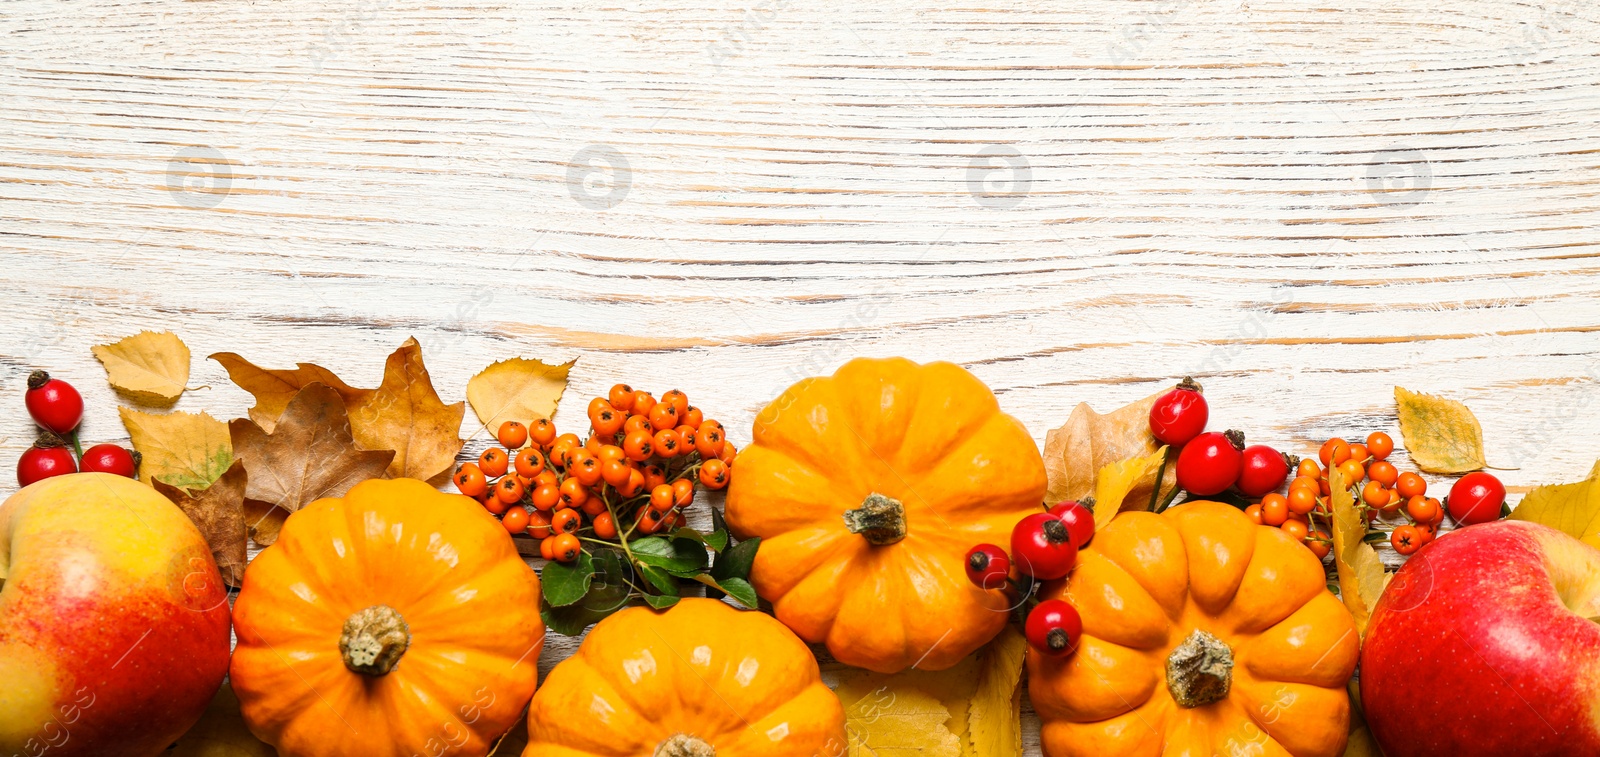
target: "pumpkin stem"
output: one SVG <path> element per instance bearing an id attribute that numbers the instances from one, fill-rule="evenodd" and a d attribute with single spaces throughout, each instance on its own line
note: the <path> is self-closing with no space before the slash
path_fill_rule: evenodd
<path id="1" fill-rule="evenodd" d="M 1172 697 L 1181 707 L 1190 708 L 1203 706 L 1227 698 L 1231 684 L 1231 670 L 1234 664 L 1232 650 L 1226 643 L 1205 631 L 1196 628 L 1186 640 L 1173 650 L 1167 661 L 1167 684 Z"/>
<path id="2" fill-rule="evenodd" d="M 407 624 L 399 612 L 386 605 L 376 605 L 352 614 L 345 622 L 339 641 L 340 652 L 345 665 L 350 671 L 375 677 L 385 675 L 393 670 L 411 643 L 412 638 Z"/>
<path id="3" fill-rule="evenodd" d="M 851 533 L 861 535 L 870 543 L 876 546 L 891 545 L 906 537 L 907 529 L 904 506 L 897 500 L 875 492 L 867 496 L 860 507 L 843 513 L 845 524 Z"/>
<path id="4" fill-rule="evenodd" d="M 655 750 L 653 757 L 715 757 L 715 749 L 709 744 L 694 736 L 680 733 L 663 740 Z"/>

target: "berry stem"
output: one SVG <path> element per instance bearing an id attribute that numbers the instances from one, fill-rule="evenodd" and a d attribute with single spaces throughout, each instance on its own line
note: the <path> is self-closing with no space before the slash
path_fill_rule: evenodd
<path id="1" fill-rule="evenodd" d="M 75 455 L 80 467 L 83 456 L 83 450 L 79 438 L 79 429 L 74 429 L 69 435 Z"/>
<path id="2" fill-rule="evenodd" d="M 1169 444 L 1158 469 L 1147 510 L 1155 512 L 1160 512 L 1157 508 L 1158 501 L 1166 469 L 1174 457 L 1174 449 Z M 1185 381 L 1192 382 L 1192 379 L 1186 378 Z"/>

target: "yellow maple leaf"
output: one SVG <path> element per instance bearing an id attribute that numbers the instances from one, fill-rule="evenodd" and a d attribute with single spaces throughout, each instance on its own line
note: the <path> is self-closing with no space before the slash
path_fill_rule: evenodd
<path id="1" fill-rule="evenodd" d="M 1394 389 L 1399 424 L 1407 452 L 1421 470 L 1437 473 L 1462 473 L 1485 468 L 1481 425 L 1471 411 L 1461 402 L 1431 395 L 1415 393 L 1396 385 Z"/>
<path id="2" fill-rule="evenodd" d="M 1007 625 L 1000 635 L 979 653 L 981 669 L 969 712 L 966 753 L 980 757 L 1014 757 L 1022 753 L 1020 714 L 1020 684 L 1027 644 L 1024 635 L 1012 625 Z"/>
<path id="3" fill-rule="evenodd" d="M 1587 479 L 1576 483 L 1540 486 L 1530 491 L 1510 514 L 1509 519 L 1529 521 L 1555 528 L 1596 548 L 1600 548 L 1600 484 L 1600 462 L 1596 462 Z"/>
<path id="4" fill-rule="evenodd" d="M 1362 513 L 1356 508 L 1355 499 L 1337 466 L 1328 469 L 1332 518 L 1333 551 L 1341 598 L 1353 615 L 1359 632 L 1364 636 L 1372 609 L 1386 586 L 1388 577 L 1374 549 L 1364 541 L 1367 525 Z"/>
<path id="5" fill-rule="evenodd" d="M 356 442 L 365 450 L 395 450 L 396 454 L 387 471 L 389 478 L 406 477 L 429 481 L 453 470 L 455 457 L 463 445 L 459 432 L 465 409 L 464 401 L 445 406 L 434 389 L 417 340 L 411 337 L 387 359 L 383 383 L 364 401 L 349 410 L 349 419 Z"/>
<path id="6" fill-rule="evenodd" d="M 227 425 L 203 412 L 195 414 L 182 412 L 162 414 L 149 414 L 123 407 L 118 409 L 135 448 L 141 455 L 140 478 L 148 484 L 158 478 L 172 486 L 190 489 L 205 489 L 225 473 L 233 461 L 232 443 Z"/>
<path id="7" fill-rule="evenodd" d="M 1167 453 L 1167 447 L 1162 446 L 1147 455 L 1133 457 L 1107 465 L 1100 470 L 1096 478 L 1094 516 L 1096 532 L 1104 529 L 1118 513 L 1125 509 L 1143 510 L 1148 508 L 1150 491 Z"/>
<path id="8" fill-rule="evenodd" d="M 576 361 L 550 365 L 535 359 L 513 358 L 492 364 L 468 381 L 467 398 L 479 420 L 494 435 L 503 421 L 517 421 L 526 425 L 537 419 L 552 417 L 566 387 L 569 371 Z"/>
<path id="9" fill-rule="evenodd" d="M 938 698 L 914 687 L 896 688 L 882 686 L 869 692 L 846 708 L 846 725 L 850 757 L 962 757 L 961 739 L 945 725 L 951 716 L 949 710 Z"/>
<path id="10" fill-rule="evenodd" d="M 185 390 L 190 373 L 191 351 L 177 336 L 169 332 L 154 332 L 144 331 L 111 344 L 94 346 L 90 349 L 107 371 L 109 383 L 119 392 L 143 404 L 163 406 L 173 404 Z"/>

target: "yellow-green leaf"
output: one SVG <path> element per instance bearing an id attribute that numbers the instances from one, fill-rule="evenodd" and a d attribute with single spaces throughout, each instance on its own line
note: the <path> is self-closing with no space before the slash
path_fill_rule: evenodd
<path id="1" fill-rule="evenodd" d="M 973 697 L 968 717 L 967 754 L 983 757 L 1016 757 L 1022 753 L 1020 715 L 1021 677 L 1027 645 L 1025 638 L 1013 625 L 1007 625 L 998 637 L 981 650 L 979 656 L 981 668 L 976 692 Z"/>
<path id="2" fill-rule="evenodd" d="M 188 413 L 148 414 L 124 407 L 118 409 L 135 448 L 141 455 L 140 476 L 147 484 L 158 478 L 172 486 L 190 489 L 205 489 L 225 473 L 233 461 L 232 443 L 227 425 L 205 413 Z"/>
<path id="3" fill-rule="evenodd" d="M 1143 510 L 1148 508 L 1150 491 L 1167 452 L 1167 447 L 1161 446 L 1150 454 L 1128 458 L 1103 467 L 1096 476 L 1094 516 L 1096 532 L 1104 529 L 1118 513 L 1124 510 Z"/>
<path id="4" fill-rule="evenodd" d="M 1421 470 L 1437 473 L 1462 473 L 1483 468 L 1485 463 L 1481 425 L 1471 411 L 1461 402 L 1431 395 L 1415 393 L 1396 385 L 1394 392 L 1399 423 L 1406 450 Z"/>
<path id="5" fill-rule="evenodd" d="M 144 331 L 111 344 L 94 346 L 90 349 L 107 371 L 109 383 L 119 392 L 143 404 L 164 406 L 173 404 L 185 390 L 190 373 L 191 354 L 187 346 L 175 335 L 169 332 L 152 332 Z"/>
<path id="6" fill-rule="evenodd" d="M 1371 613 L 1388 580 L 1382 563 L 1374 549 L 1363 540 L 1367 530 L 1366 520 L 1355 504 L 1355 499 L 1337 466 L 1328 469 L 1333 527 L 1332 531 L 1333 551 L 1341 598 L 1354 616 L 1358 631 L 1364 635 Z"/>
<path id="7" fill-rule="evenodd" d="M 504 421 L 517 421 L 526 425 L 537 419 L 552 417 L 566 387 L 569 371 L 576 361 L 553 365 L 535 359 L 513 358 L 492 364 L 468 381 L 467 398 L 479 420 L 493 435 Z"/>
<path id="8" fill-rule="evenodd" d="M 1600 462 L 1596 462 L 1587 479 L 1576 483 L 1540 486 L 1529 492 L 1512 512 L 1509 518 L 1537 523 L 1557 529 L 1594 547 L 1600 548 L 1600 484 Z"/>
<path id="9" fill-rule="evenodd" d="M 951 718 L 950 710 L 936 697 L 912 687 L 896 689 L 885 686 L 873 690 L 845 708 L 850 757 L 962 757 L 961 741 L 946 724 Z"/>

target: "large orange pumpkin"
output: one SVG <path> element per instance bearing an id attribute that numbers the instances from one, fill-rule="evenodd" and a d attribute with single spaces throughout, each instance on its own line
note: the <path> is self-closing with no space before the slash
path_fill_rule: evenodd
<path id="1" fill-rule="evenodd" d="M 965 579 L 963 559 L 968 548 L 982 542 L 1005 543 L 1018 520 L 1040 510 L 1047 480 L 1034 440 L 1019 421 L 1001 412 L 992 391 L 965 369 L 945 361 L 922 365 L 896 358 L 852 360 L 830 377 L 806 379 L 789 388 L 756 418 L 753 443 L 738 455 L 726 505 L 727 522 L 738 536 L 762 538 L 751 577 L 758 594 L 773 603 L 777 617 L 808 642 L 825 642 L 833 657 L 848 664 L 890 674 L 912 666 L 936 670 L 950 667 L 991 639 L 1008 621 L 1005 593 L 980 590 Z"/>
<path id="2" fill-rule="evenodd" d="M 1348 609 L 1325 588 L 1325 571 L 1310 551 L 1277 528 L 1256 525 L 1230 505 L 1201 501 L 1181 505 L 1162 513 L 1124 512 L 1094 538 L 1071 577 L 1046 588 L 1046 596 L 1067 598 L 1083 616 L 1083 638 L 1075 654 L 1058 658 L 1028 650 L 1029 694 L 1040 717 L 1043 748 L 1047 757 L 1149 755 L 1340 755 L 1344 749 L 1349 725 L 1347 684 L 1359 656 L 1359 637 Z"/>
<path id="3" fill-rule="evenodd" d="M 420 481 L 401 479 L 359 483 L 342 499 L 320 499 L 288 518 L 276 543 L 262 552 L 248 568 L 233 613 L 239 641 L 231 663 L 231 682 L 250 730 L 286 757 L 408 757 L 439 754 L 483 756 L 516 721 L 533 694 L 544 629 L 539 613 L 539 583 L 536 574 L 521 560 L 505 530 L 478 504 L 464 496 L 441 493 Z"/>
<path id="4" fill-rule="evenodd" d="M 593 628 L 574 656 L 556 666 L 534 699 L 529 714 L 529 743 L 522 757 L 831 757 L 847 753 L 843 711 L 835 695 L 822 683 L 817 663 L 806 646 L 787 629 L 763 613 L 737 610 L 713 599 L 685 598 L 663 613 L 636 607 L 611 615 Z"/>

